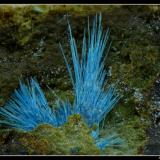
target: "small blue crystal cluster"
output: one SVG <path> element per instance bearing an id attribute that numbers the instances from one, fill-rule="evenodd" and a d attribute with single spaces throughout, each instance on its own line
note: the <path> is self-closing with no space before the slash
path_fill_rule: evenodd
<path id="1" fill-rule="evenodd" d="M 71 53 L 73 65 L 73 73 L 60 43 L 60 46 L 67 68 L 73 87 L 75 98 L 73 104 L 70 103 L 69 100 L 64 101 L 59 98 L 56 101 L 57 109 L 52 109 L 49 105 L 37 81 L 31 78 L 28 84 L 24 84 L 21 80 L 19 89 L 15 90 L 14 94 L 12 95 L 10 100 L 4 105 L 6 106 L 0 108 L 0 116 L 2 117 L 0 123 L 2 125 L 6 125 L 13 128 L 21 129 L 27 131 L 34 129 L 38 125 L 44 123 L 50 124 L 57 127 L 62 125 L 67 122 L 69 116 L 75 114 L 80 114 L 88 125 L 90 127 L 95 124 L 98 126 L 98 130 L 92 131 L 91 135 L 95 140 L 96 145 L 101 149 L 104 149 L 106 146 L 120 144 L 122 140 L 115 135 L 113 135 L 100 138 L 99 127 L 100 122 L 101 122 L 115 105 L 118 101 L 120 97 L 116 92 L 113 86 L 111 86 L 105 91 L 104 87 L 106 83 L 106 79 L 107 73 L 104 68 L 104 61 L 106 56 L 104 51 L 109 39 L 109 29 L 105 32 L 103 32 L 102 23 L 102 18 L 101 14 L 98 16 L 96 15 L 91 28 L 88 21 L 87 36 L 86 35 L 86 30 L 84 30 L 83 44 L 82 49 L 81 60 L 79 57 L 75 40 L 72 34 L 71 27 L 68 22 L 70 45 L 71 49 Z M 110 43 L 108 46 L 110 47 Z"/>

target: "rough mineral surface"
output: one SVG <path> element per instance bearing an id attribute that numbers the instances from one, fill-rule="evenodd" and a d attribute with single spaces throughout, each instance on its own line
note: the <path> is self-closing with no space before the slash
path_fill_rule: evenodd
<path id="1" fill-rule="evenodd" d="M 90 135 L 90 131 L 88 127 L 80 120 L 80 116 L 78 115 L 75 115 L 71 116 L 68 122 L 64 126 L 57 128 L 54 127 L 50 125 L 46 124 L 39 125 L 35 130 L 29 132 L 17 131 L 13 130 L 2 132 L 0 134 L 1 135 L 0 148 L 4 148 L 0 151 L 1 154 L 41 154 L 45 155 L 52 154 L 61 155 L 66 154 L 64 155 L 80 154 L 85 155 L 94 154 L 98 154 L 100 153 L 99 149 L 95 146 L 94 140 Z"/>
<path id="2" fill-rule="evenodd" d="M 71 6 L 67 5 L 61 6 L 29 6 L 17 8 L 6 6 L 0 6 L 0 100 L 0 106 L 3 106 L 10 96 L 14 89 L 18 87 L 18 80 L 21 76 L 24 79 L 35 75 L 45 93 L 50 105 L 54 105 L 54 98 L 51 93 L 47 91 L 47 85 L 63 98 L 67 96 L 73 102 L 73 96 L 72 89 L 63 59 L 60 53 L 59 42 L 63 44 L 65 52 L 69 55 L 69 48 L 66 18 L 67 12 L 72 28 L 80 52 L 81 50 L 81 42 L 83 35 L 83 29 L 86 25 L 88 16 L 93 17 L 97 12 L 102 12 L 104 28 L 110 25 L 112 45 L 106 61 L 106 70 L 110 68 L 111 73 L 107 83 L 112 83 L 116 82 L 119 91 L 123 96 L 117 106 L 106 119 L 105 124 L 104 132 L 110 134 L 113 130 L 119 134 L 125 141 L 126 146 L 119 148 L 114 147 L 106 149 L 103 154 L 160 154 L 160 150 L 156 151 L 157 147 L 160 143 L 159 126 L 159 101 L 160 97 L 158 93 L 160 89 L 157 83 L 160 78 L 160 48 L 159 44 L 160 40 L 160 10 L 159 6 L 122 6 L 118 5 L 114 6 L 91 6 Z M 5 154 L 95 154 L 99 153 L 85 127 L 81 130 L 76 125 L 68 127 L 56 128 L 43 124 L 30 133 L 24 133 L 14 130 L 0 130 L 0 153 Z M 145 150 L 147 144 L 147 149 Z"/>

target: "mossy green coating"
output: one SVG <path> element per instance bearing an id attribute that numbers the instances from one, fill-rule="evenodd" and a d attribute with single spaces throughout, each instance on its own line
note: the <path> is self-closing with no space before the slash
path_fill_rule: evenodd
<path id="1" fill-rule="evenodd" d="M 16 141 L 16 144 L 20 144 L 22 148 L 25 148 L 25 154 L 41 154 L 46 155 L 50 154 L 57 155 L 75 155 L 79 154 L 84 155 L 95 154 L 95 155 L 100 153 L 99 149 L 96 146 L 94 140 L 90 135 L 90 130 L 86 125 L 81 119 L 80 115 L 74 115 L 69 118 L 69 119 L 68 123 L 61 127 L 56 128 L 50 125 L 46 124 L 39 125 L 39 126 L 32 131 L 28 132 L 18 131 L 18 130 L 13 132 L 15 132 L 14 137 L 14 141 Z M 4 145 L 5 142 L 8 134 L 7 133 L 9 132 L 3 132 L 3 136 L 2 141 L 0 144 Z M 8 146 L 8 150 L 11 149 L 11 154 L 13 149 Z M 17 153 L 21 151 L 19 150 L 18 149 Z M 14 147 L 18 148 L 17 146 Z"/>
<path id="2" fill-rule="evenodd" d="M 114 125 L 114 128 L 110 128 L 110 129 L 112 132 L 115 131 L 124 139 L 124 145 L 123 145 L 120 147 L 110 147 L 106 148 L 105 153 L 106 154 L 113 155 L 143 155 L 143 151 L 144 147 L 147 143 L 148 137 L 147 139 L 146 132 L 146 127 L 149 127 L 149 124 L 145 125 L 143 120 L 142 122 L 138 116 L 134 116 L 134 117 L 127 119 L 127 122 L 125 121 L 122 122 Z"/>
<path id="3" fill-rule="evenodd" d="M 108 147 L 104 152 L 105 154 L 114 155 L 141 155 L 143 154 L 143 150 L 146 144 L 147 144 L 148 138 L 146 134 L 146 129 L 149 127 L 150 123 L 149 115 L 143 114 L 139 115 L 139 114 L 132 105 L 134 104 L 133 101 L 131 101 L 129 102 L 123 106 L 121 106 L 121 104 L 115 108 L 106 120 L 106 127 L 103 132 L 105 132 L 108 134 L 115 132 L 124 140 L 124 144 L 122 146 L 116 147 Z"/>
<path id="4" fill-rule="evenodd" d="M 63 41 L 67 45 L 67 38 L 65 20 L 66 11 L 69 15 L 69 18 L 74 27 L 73 32 L 78 43 L 77 46 L 81 45 L 79 42 L 83 35 L 83 24 L 87 22 L 87 17 L 101 11 L 106 20 L 103 24 L 111 27 L 111 32 L 112 46 L 107 60 L 106 67 L 112 66 L 112 75 L 109 79 L 109 82 L 116 82 L 118 79 L 118 89 L 123 95 L 122 99 L 119 105 L 114 109 L 106 120 L 105 125 L 106 128 L 105 133 L 112 133 L 112 129 L 119 134 L 126 142 L 126 146 L 119 148 L 112 147 L 105 150 L 103 154 L 142 154 L 144 146 L 147 140 L 146 130 L 150 123 L 151 103 L 150 94 L 155 81 L 159 75 L 160 61 L 159 51 L 160 51 L 157 25 L 156 25 L 159 12 L 159 6 L 77 6 L 61 6 L 38 6 L 38 9 L 34 6 L 30 6 L 23 8 L 18 8 L 14 9 L 9 6 L 1 6 L 0 15 L 0 41 L 3 42 L 0 46 L 0 106 L 4 105 L 12 91 L 18 86 L 18 77 L 25 77 L 36 76 L 45 92 L 50 105 L 54 107 L 54 98 L 50 93 L 46 92 L 48 84 L 54 90 L 58 90 L 57 95 L 63 98 L 67 96 L 72 102 L 73 95 L 70 91 L 72 90 L 66 70 L 65 65 L 60 54 L 58 43 Z M 76 139 L 72 131 L 68 127 L 56 128 L 46 125 L 38 126 L 35 131 L 28 133 L 22 133 L 3 131 L 3 135 L 0 139 L 1 148 L 10 148 L 13 154 L 20 153 L 20 148 L 25 145 L 24 154 L 30 153 L 34 155 L 34 148 L 38 154 L 50 154 L 50 148 L 44 148 L 43 144 L 49 147 L 52 146 L 49 139 L 40 136 L 41 128 L 46 127 L 45 132 L 48 133 L 58 141 L 58 136 L 52 135 L 53 131 L 63 139 L 65 136 L 60 130 L 62 129 L 67 135 L 68 140 L 72 140 L 72 136 Z M 46 37 L 44 49 L 41 56 L 37 57 L 33 56 L 39 44 L 40 40 L 43 36 Z M 62 140 L 59 143 L 53 140 L 53 144 L 58 144 L 58 150 L 55 154 L 62 152 L 65 154 L 70 154 L 70 150 L 63 149 Z M 134 97 L 134 90 L 138 88 L 144 98 L 141 102 Z M 26 142 L 19 146 L 13 141 L 18 139 Z M 80 154 L 82 150 L 73 147 L 72 152 Z M 89 153 L 94 154 L 95 153 L 88 145 Z M 38 143 L 41 146 L 39 151 L 35 149 Z M 27 140 L 27 136 L 31 138 L 30 144 Z M 70 147 L 74 145 L 68 145 L 64 142 L 66 146 Z M 80 26 L 76 21 L 83 23 Z M 88 152 L 83 150 L 85 155 Z M 40 138 L 35 140 L 36 136 Z M 75 140 L 75 143 L 80 141 Z M 12 138 L 13 144 L 11 142 Z"/>

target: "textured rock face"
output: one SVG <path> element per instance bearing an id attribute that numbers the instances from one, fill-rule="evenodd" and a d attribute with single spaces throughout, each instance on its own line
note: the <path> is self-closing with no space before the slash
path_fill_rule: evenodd
<path id="1" fill-rule="evenodd" d="M 147 145 L 146 145 L 144 150 L 144 154 L 149 155 L 159 155 L 160 153 L 160 82 L 159 77 L 155 82 L 155 83 L 152 93 L 153 112 L 152 113 L 152 122 L 150 127 L 147 131 L 149 138 Z"/>
<path id="2" fill-rule="evenodd" d="M 98 148 L 96 146 L 94 140 L 90 135 L 90 131 L 88 127 L 82 122 L 80 116 L 78 115 L 74 115 L 72 116 L 71 116 L 68 123 L 61 127 L 57 128 L 55 128 L 52 126 L 45 124 L 40 125 L 32 131 L 30 132 L 25 132 L 12 130 L 8 131 L 4 131 L 0 133 L 1 137 L 0 146 L 2 149 L 0 152 L 0 154 L 41 154 L 46 155 L 51 154 L 55 155 L 59 154 L 61 155 L 65 154 L 66 155 L 79 154 L 83 155 L 88 154 L 99 154 L 100 152 Z"/>
<path id="3" fill-rule="evenodd" d="M 74 26 L 73 31 L 79 47 L 83 34 L 83 27 L 87 20 L 87 16 L 94 15 L 97 11 L 102 11 L 103 17 L 106 17 L 106 21 L 104 21 L 104 25 L 110 25 L 111 31 L 112 46 L 107 60 L 106 69 L 109 65 L 113 72 L 109 78 L 109 82 L 113 82 L 118 81 L 118 87 L 124 96 L 119 105 L 111 114 L 109 123 L 106 122 L 105 126 L 115 126 L 116 130 L 126 142 L 128 146 L 126 150 L 120 151 L 118 147 L 118 153 L 113 150 L 107 150 L 104 154 L 143 154 L 143 150 L 147 140 L 146 130 L 150 116 L 152 111 L 151 106 L 155 105 L 159 106 L 159 99 L 152 101 L 150 93 L 159 73 L 160 59 L 159 52 L 160 48 L 159 43 L 160 34 L 159 19 L 160 16 L 159 7 L 149 6 L 117 6 L 113 7 L 109 6 L 97 6 L 79 7 L 62 6 L 62 8 L 52 10 L 48 12 L 44 12 L 40 9 L 30 7 L 23 9 L 17 9 L 16 13 L 9 7 L 0 10 L 0 107 L 4 104 L 13 90 L 18 86 L 18 77 L 25 77 L 36 76 L 42 87 L 45 91 L 47 85 L 53 89 L 57 90 L 58 95 L 66 95 L 72 98 L 71 87 L 64 63 L 60 54 L 58 43 L 63 42 L 66 52 L 68 47 L 66 24 L 66 11 L 68 12 L 71 23 Z M 5 130 L 1 132 L 0 145 L 2 146 L 0 152 L 2 154 L 77 154 L 98 153 L 95 147 L 92 148 L 92 141 L 89 137 L 89 142 L 85 137 L 83 142 L 87 147 L 83 146 L 81 142 L 76 140 L 76 135 L 70 130 L 62 132 L 57 127 L 56 129 L 47 125 L 43 125 L 29 133 L 23 133 L 16 131 Z M 148 135 L 156 141 L 158 134 L 158 128 L 151 129 L 151 133 L 147 130 Z M 147 154 L 154 154 L 153 150 L 158 148 L 159 144 L 155 143 L 151 140 L 151 144 Z M 54 98 L 47 92 L 46 94 L 50 104 L 54 104 Z M 53 140 L 47 138 L 42 130 L 53 138 Z M 156 111 L 157 118 L 155 119 L 159 124 L 159 112 Z M 155 96 L 159 97 L 159 93 L 157 89 Z M 54 149 L 57 143 L 57 152 Z M 72 142 L 71 144 L 67 144 L 67 141 Z M 61 130 L 65 130 L 63 126 Z M 59 135 L 60 139 L 55 135 Z M 75 137 L 75 141 L 71 140 Z"/>
<path id="4" fill-rule="evenodd" d="M 0 12 L 0 71 L 1 76 L 0 83 L 0 105 L 3 105 L 10 94 L 18 85 L 18 78 L 21 77 L 25 78 L 31 76 L 35 76 L 45 89 L 47 84 L 48 85 L 53 88 L 59 88 L 57 89 L 67 90 L 71 88 L 64 63 L 60 54 L 59 41 L 63 44 L 65 51 L 68 52 L 68 41 L 66 17 L 66 11 L 69 11 L 69 18 L 72 17 L 71 23 L 74 26 L 73 31 L 79 47 L 83 34 L 83 27 L 87 20 L 87 16 L 96 14 L 97 10 L 102 11 L 104 17 L 108 17 L 109 21 L 104 21 L 104 25 L 110 25 L 111 31 L 112 46 L 106 64 L 112 68 L 112 74 L 111 79 L 118 80 L 122 83 L 124 82 L 125 87 L 128 92 L 132 91 L 133 86 L 144 90 L 144 88 L 151 86 L 158 70 L 158 39 L 156 38 L 159 32 L 159 24 L 155 23 L 158 21 L 158 10 L 154 15 L 147 6 L 135 7 L 136 6 L 128 7 L 113 7 L 109 6 L 107 7 L 97 6 L 97 8 L 93 6 L 87 7 L 75 7 L 61 7 L 58 11 L 54 9 L 48 12 L 38 12 L 36 8 L 32 7 L 20 8 L 16 10 L 16 11 L 10 8 L 3 8 Z M 123 90 L 123 86 L 119 84 L 121 89 Z M 76 22 L 81 21 L 82 25 Z M 41 9 L 45 11 L 42 7 Z"/>

